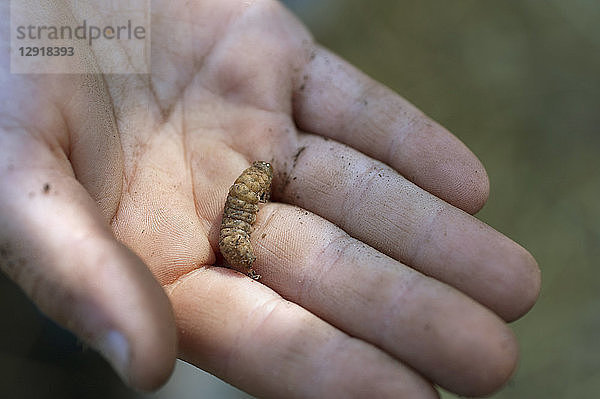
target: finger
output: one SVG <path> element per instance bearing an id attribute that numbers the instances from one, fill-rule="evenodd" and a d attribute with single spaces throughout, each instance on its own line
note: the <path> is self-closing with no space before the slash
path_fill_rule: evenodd
<path id="1" fill-rule="evenodd" d="M 457 288 L 494 311 L 506 320 L 514 320 L 531 308 L 538 295 L 540 283 L 538 267 L 531 255 L 520 246 L 483 223 L 412 184 L 386 165 L 371 159 L 344 145 L 311 135 L 302 135 L 298 143 L 303 149 L 289 171 L 284 183 L 280 177 L 276 180 L 282 201 L 291 202 L 322 216 L 340 227 L 352 236 L 372 246 L 382 252 L 426 274 Z"/>
<path id="2" fill-rule="evenodd" d="M 324 219 L 298 208 L 277 204 L 269 204 L 260 211 L 254 236 L 257 260 L 254 267 L 263 277 L 261 281 L 289 300 L 295 302 L 353 336 L 363 339 L 388 352 L 418 371 L 436 384 L 462 395 L 486 395 L 496 390 L 507 381 L 514 369 L 517 357 L 516 342 L 512 333 L 499 318 L 461 293 L 433 279 L 427 277 L 399 263 L 351 237 Z"/>
<path id="3" fill-rule="evenodd" d="M 201 268 L 186 275 L 167 287 L 175 312 L 179 334 L 181 354 L 184 359 L 214 374 L 245 391 L 262 398 L 356 398 L 360 397 L 395 398 L 433 398 L 438 397 L 432 386 L 415 373 L 380 350 L 360 340 L 350 337 L 298 306 L 284 300 L 268 288 L 233 271 L 219 268 Z"/>
<path id="4" fill-rule="evenodd" d="M 323 48 L 315 48 L 295 83 L 294 98 L 294 117 L 300 129 L 335 139 L 389 165 L 414 183 L 437 196 L 470 213 L 476 213 L 486 202 L 489 191 L 489 182 L 484 168 L 478 159 L 454 136 L 395 93 L 362 73 L 345 61 Z"/>
<path id="5" fill-rule="evenodd" d="M 164 383 L 170 374 L 176 357 L 176 337 L 172 312 L 167 297 L 141 260 L 114 239 L 108 227 L 103 221 L 95 204 L 79 184 L 50 153 L 23 139 L 18 146 L 4 137 L 0 141 L 0 148 L 11 156 L 3 159 L 0 169 L 0 226 L 0 266 L 44 312 L 101 352 L 126 382 L 139 389 L 153 389 Z"/>

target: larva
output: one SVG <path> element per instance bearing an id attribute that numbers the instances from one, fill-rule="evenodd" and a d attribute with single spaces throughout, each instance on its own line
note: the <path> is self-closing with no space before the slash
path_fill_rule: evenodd
<path id="1" fill-rule="evenodd" d="M 266 202 L 270 199 L 271 185 L 273 173 L 272 165 L 263 161 L 254 161 L 252 166 L 242 172 L 230 188 L 225 204 L 223 217 L 220 229 L 219 246 L 221 253 L 230 266 L 256 280 L 260 279 L 260 275 L 256 274 L 252 267 L 255 258 L 250 240 L 250 234 L 252 230 L 252 226 L 255 221 L 259 202 Z"/>

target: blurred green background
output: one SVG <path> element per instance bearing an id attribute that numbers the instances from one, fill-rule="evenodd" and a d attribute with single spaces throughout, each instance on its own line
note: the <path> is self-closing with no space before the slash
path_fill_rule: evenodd
<path id="1" fill-rule="evenodd" d="M 319 41 L 404 96 L 463 140 L 480 158 L 486 167 L 491 181 L 490 200 L 478 217 L 523 245 L 536 257 L 542 270 L 543 286 L 539 301 L 531 312 L 513 325 L 522 347 L 520 366 L 515 376 L 505 389 L 492 398 L 600 398 L 600 110 L 600 2 L 580 0 L 513 1 L 439 0 L 346 0 L 337 2 L 322 2 L 311 11 L 306 10 L 301 16 Z"/>
<path id="2" fill-rule="evenodd" d="M 415 0 L 341 0 L 319 1 L 291 0 L 287 2 L 311 29 L 317 40 L 357 65 L 360 69 L 399 92 L 462 139 L 482 159 L 491 179 L 491 197 L 478 217 L 522 244 L 535 255 L 543 272 L 543 288 L 539 302 L 527 316 L 512 325 L 523 347 L 519 370 L 506 388 L 492 398 L 596 398 L 600 392 L 600 257 L 600 133 L 600 2 L 588 0 L 453 1 Z M 180 362 L 171 382 L 157 394 L 143 395 L 127 390 L 94 352 L 82 349 L 75 340 L 41 316 L 10 282 L 0 276 L 0 313 L 6 321 L 0 331 L 0 397 L 19 398 L 79 397 L 84 398 L 247 398 L 244 394 Z"/>

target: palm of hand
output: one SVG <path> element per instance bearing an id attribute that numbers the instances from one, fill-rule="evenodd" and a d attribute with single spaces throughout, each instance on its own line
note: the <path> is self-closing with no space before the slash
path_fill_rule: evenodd
<path id="1" fill-rule="evenodd" d="M 219 250 L 216 244 L 226 191 L 239 173 L 253 160 L 263 159 L 275 162 L 277 172 L 285 172 L 284 163 L 298 147 L 298 139 L 292 116 L 292 91 L 295 78 L 294 65 L 299 65 L 308 55 L 310 39 L 298 24 L 286 37 L 282 35 L 270 36 L 260 21 L 266 21 L 270 29 L 283 29 L 290 19 L 264 11 L 254 16 L 244 15 L 244 8 L 220 10 L 225 14 L 215 20 L 186 25 L 170 40 L 183 42 L 178 49 L 192 46 L 187 54 L 173 54 L 159 42 L 154 44 L 153 73 L 146 81 L 137 75 L 114 82 L 108 79 L 109 92 L 116 87 L 123 97 L 111 96 L 117 126 L 123 151 L 122 163 L 123 189 L 115 193 L 105 214 L 109 216 L 116 235 L 141 257 L 163 284 L 168 284 L 195 268 L 216 264 Z M 197 29 L 200 25 L 202 31 L 219 32 L 212 40 L 190 42 L 188 38 L 203 36 Z M 280 173 L 275 178 L 280 187 L 285 179 Z M 161 26 L 154 27 L 155 36 L 161 37 Z M 221 19 L 230 19 L 229 26 L 220 26 Z M 103 181 L 105 176 L 100 176 L 93 181 Z M 141 98 L 149 104 L 139 104 Z M 111 128 L 106 134 L 114 134 Z"/>
<path id="2" fill-rule="evenodd" d="M 261 397 L 353 395 L 365 387 L 381 396 L 431 397 L 434 390 L 414 369 L 435 383 L 464 394 L 480 394 L 495 389 L 511 373 L 516 353 L 512 336 L 495 315 L 449 286 L 454 286 L 509 320 L 519 316 L 530 306 L 537 292 L 535 265 L 526 252 L 486 226 L 413 185 L 376 158 L 388 164 L 433 193 L 470 212 L 482 206 L 485 179 L 474 182 L 466 194 L 456 189 L 472 177 L 464 172 L 480 165 L 457 141 L 404 102 L 315 45 L 301 26 L 275 3 L 261 2 L 251 5 L 214 1 L 178 9 L 167 4 L 154 6 L 152 74 L 13 79 L 21 94 L 40 92 L 35 103 L 16 103 L 5 109 L 5 132 L 19 132 L 3 138 L 14 154 L 34 154 L 34 163 L 20 163 L 21 156 L 5 158 L 12 192 L 2 200 L 8 205 L 35 192 L 30 209 L 5 218 L 24 242 L 48 241 L 43 247 L 49 263 L 48 287 L 66 289 L 75 300 L 65 306 L 64 297 L 48 298 L 50 288 L 33 290 L 27 273 L 5 267 L 44 310 L 94 343 L 100 330 L 122 330 L 132 346 L 125 372 L 135 386 L 150 387 L 164 380 L 175 350 L 185 359 Z M 253 238 L 265 287 L 231 271 L 210 266 L 218 262 L 218 227 L 228 187 L 249 162 L 260 159 L 274 163 L 274 202 L 261 208 Z M 45 240 L 18 226 L 40 217 L 37 209 L 44 209 L 55 234 Z M 180 342 L 176 348 L 170 307 L 140 261 L 112 239 L 112 233 L 141 259 L 168 293 Z M 97 315 L 93 323 L 81 321 L 92 308 Z M 298 127 L 335 139 L 330 141 L 301 131 Z M 423 276 L 400 261 L 444 282 Z M 85 259 L 78 272 L 68 266 Z M 466 239 L 473 243 L 474 250 L 461 246 Z M 49 192 L 36 189 L 50 181 Z"/>

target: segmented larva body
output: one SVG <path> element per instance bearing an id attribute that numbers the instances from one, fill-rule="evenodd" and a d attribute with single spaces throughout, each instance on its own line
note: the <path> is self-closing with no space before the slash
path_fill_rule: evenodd
<path id="1" fill-rule="evenodd" d="M 229 190 L 224 209 L 224 213 L 220 231 L 219 245 L 222 255 L 232 268 L 247 274 L 251 278 L 258 280 L 261 276 L 255 273 L 252 267 L 255 257 L 250 240 L 250 234 L 255 221 L 259 202 L 266 202 L 270 199 L 270 195 L 273 170 L 269 163 L 262 161 L 256 161 L 238 177 Z"/>

